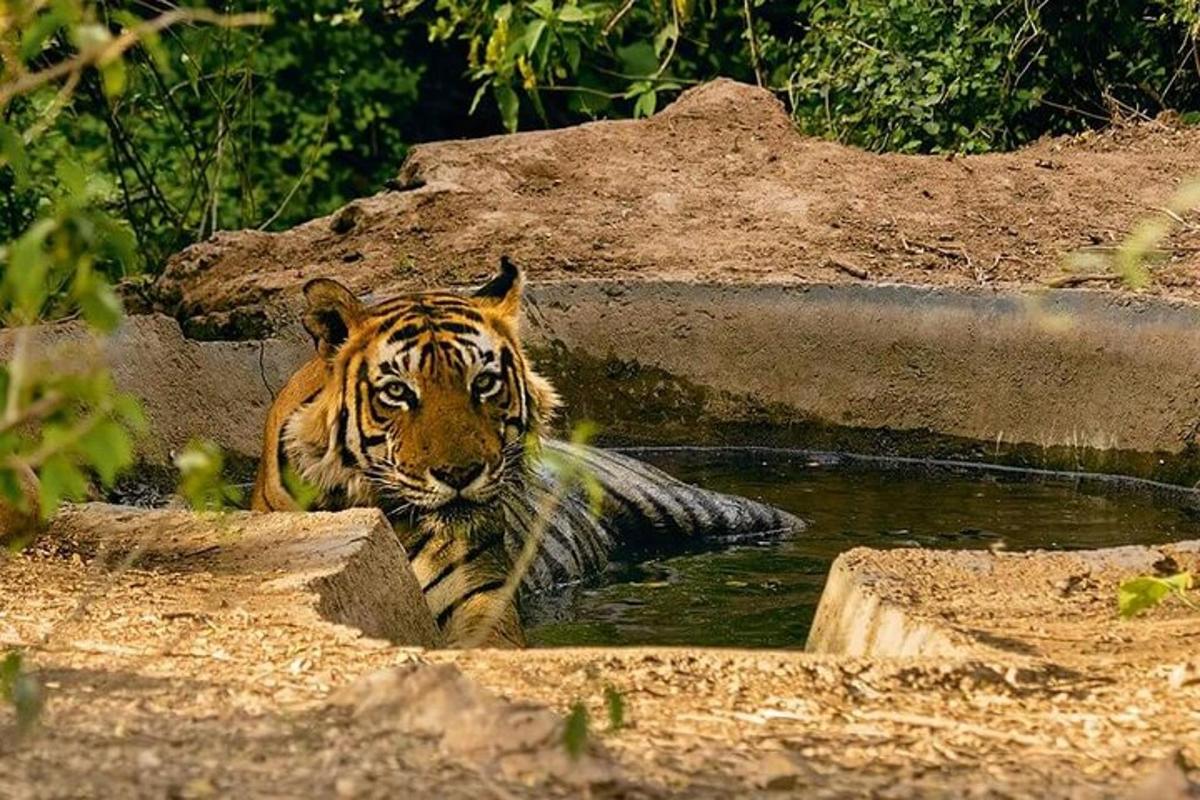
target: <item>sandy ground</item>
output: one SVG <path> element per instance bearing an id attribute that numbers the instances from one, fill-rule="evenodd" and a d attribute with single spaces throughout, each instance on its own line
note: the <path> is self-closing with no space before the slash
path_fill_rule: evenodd
<path id="1" fill-rule="evenodd" d="M 1021 287 L 1059 284 L 1121 288 L 1106 277 L 1116 247 L 1141 221 L 1158 220 L 1174 226 L 1153 261 L 1150 293 L 1200 299 L 1200 216 L 1175 214 L 1167 207 L 1179 186 L 1200 175 L 1200 128 L 1161 121 L 1069 138 L 1046 139 L 1014 153 L 959 157 L 876 154 L 796 134 L 779 102 L 765 91 L 725 80 L 692 89 L 657 116 L 643 121 L 601 122 L 560 130 L 418 146 L 389 190 L 283 233 L 226 232 L 177 254 L 140 307 L 153 307 L 178 317 L 191 335 L 234 338 L 260 335 L 276 326 L 282 302 L 314 276 L 336 277 L 360 292 L 385 294 L 404 288 L 468 284 L 489 275 L 501 254 L 510 254 L 537 279 L 604 277 L 689 279 L 724 282 L 899 282 L 919 285 Z M 1071 253 L 1086 259 L 1068 270 Z"/>
<path id="2" fill-rule="evenodd" d="M 15 738 L 12 713 L 0 709 L 0 795 L 7 797 L 352 797 L 737 796 L 788 791 L 808 797 L 1189 797 L 1200 761 L 1200 614 L 1172 604 L 1132 627 L 1113 618 L 1113 582 L 1103 574 L 1073 586 L 1054 632 L 1092 643 L 1088 648 L 1065 646 L 1032 656 L 988 647 L 964 658 L 889 660 L 839 659 L 795 653 L 680 649 L 430 652 L 393 647 L 316 619 L 307 594 L 255 594 L 250 576 L 126 569 L 57 547 L 10 559 L 0 566 L 0 645 L 23 646 L 48 699 L 39 727 L 24 739 Z M 581 762 L 565 759 L 558 734 L 528 737 L 502 720 L 494 724 L 503 754 L 457 750 L 435 732 L 400 723 L 401 712 L 360 716 L 330 701 L 365 674 L 412 662 L 453 664 L 488 690 L 522 704 L 535 703 L 564 714 L 577 701 L 590 709 L 593 749 Z M 426 708 L 445 726 L 466 718 L 459 699 L 423 694 L 395 699 L 410 715 Z M 604 697 L 610 685 L 626 699 L 627 725 L 609 732 Z M 1045 606 L 1045 595 L 1031 577 L 1028 608 Z M 1004 604 L 1022 606 L 1020 594 Z"/>
<path id="3" fill-rule="evenodd" d="M 250 576 L 123 568 L 57 546 L 0 561 L 0 648 L 23 647 L 48 702 L 35 731 L 17 738 L 12 711 L 0 707 L 0 797 L 358 797 L 733 796 L 788 792 L 811 797 L 1188 797 L 1200 776 L 1200 615 L 1174 604 L 1131 628 L 1112 618 L 1113 579 L 1102 575 L 1066 588 L 1062 607 L 1036 605 L 1057 591 L 1029 579 L 1038 615 L 1058 614 L 1048 631 L 1060 644 L 1038 650 L 990 647 L 960 658 L 868 661 L 792 653 L 701 650 L 586 650 L 447 653 L 399 649 L 315 618 L 307 594 L 259 594 Z M 1011 288 L 1062 282 L 1064 254 L 1086 250 L 1089 274 L 1106 270 L 1115 246 L 1140 220 L 1171 217 L 1163 209 L 1186 176 L 1200 174 L 1200 130 L 1163 122 L 1036 144 L 1017 153 L 960 158 L 877 155 L 798 136 L 770 94 L 719 81 L 693 90 L 654 119 L 419 147 L 390 190 L 283 234 L 225 233 L 180 253 L 140 305 L 176 315 L 195 336 L 254 336 L 275 329 L 300 284 L 314 276 L 335 276 L 361 292 L 476 282 L 507 252 L 542 280 L 567 276 L 690 279 L 721 282 L 886 282 Z M 499 754 L 414 725 L 403 713 L 367 714 L 333 700 L 368 673 L 413 663 L 454 665 L 483 688 L 511 701 L 477 729 L 498 741 Z M 1200 226 L 1185 216 L 1162 246 L 1150 293 L 1200 300 Z M 593 748 L 579 762 L 565 761 L 555 730 L 527 702 L 564 714 L 578 700 L 591 711 Z M 429 708 L 432 719 L 477 721 L 465 689 Z M 607 732 L 603 703 L 608 685 L 625 697 L 629 724 Z M 1019 615 L 1008 637 L 1029 642 L 1046 632 Z M 434 699 L 397 692 L 394 707 L 419 711 Z M 1026 602 L 1020 593 L 978 605 L 990 613 Z M 510 713 L 535 722 L 505 728 Z"/>

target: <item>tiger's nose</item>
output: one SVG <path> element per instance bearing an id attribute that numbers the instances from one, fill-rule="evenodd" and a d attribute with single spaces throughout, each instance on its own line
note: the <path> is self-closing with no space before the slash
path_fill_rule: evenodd
<path id="1" fill-rule="evenodd" d="M 440 482 L 456 490 L 462 490 L 471 484 L 484 470 L 484 465 L 479 463 L 465 465 L 447 466 L 430 470 L 430 474 Z"/>

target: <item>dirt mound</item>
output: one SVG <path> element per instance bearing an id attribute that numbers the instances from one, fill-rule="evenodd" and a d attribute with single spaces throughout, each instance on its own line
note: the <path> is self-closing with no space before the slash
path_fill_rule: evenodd
<path id="1" fill-rule="evenodd" d="M 1163 206 L 1182 181 L 1200 173 L 1200 130 L 1160 121 L 1098 134 L 1042 141 L 1015 153 L 964 157 L 880 155 L 796 134 L 779 102 L 762 90 L 723 80 L 692 89 L 659 115 L 644 121 L 599 122 L 568 129 L 415 147 L 391 189 L 283 233 L 224 232 L 173 257 L 155 289 L 157 307 L 181 318 L 195 335 L 247 335 L 272 329 L 283 302 L 307 279 L 335 276 L 360 292 L 469 283 L 489 274 L 500 254 L 511 254 L 537 278 L 585 277 L 688 278 L 721 281 L 843 282 L 865 280 L 937 285 L 1019 285 L 1045 282 L 1063 274 L 1063 255 L 1084 248 L 1103 260 L 1139 220 L 1168 216 Z M 1200 226 L 1183 224 L 1167 242 L 1155 268 L 1154 292 L 1200 300 Z"/>

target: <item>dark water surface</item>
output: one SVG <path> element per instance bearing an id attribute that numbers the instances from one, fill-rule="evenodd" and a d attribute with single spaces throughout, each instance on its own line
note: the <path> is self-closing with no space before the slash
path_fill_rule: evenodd
<path id="1" fill-rule="evenodd" d="M 830 563 L 838 553 L 855 546 L 960 549 L 1001 547 L 1013 550 L 1042 548 L 1071 549 L 1173 541 L 1200 536 L 1200 500 L 1194 492 L 1123 480 L 1064 474 L 1036 474 L 884 460 L 759 450 L 641 450 L 630 452 L 682 479 L 705 487 L 765 500 L 809 521 L 807 532 L 775 543 L 669 557 L 615 568 L 600 585 L 570 587 L 555 621 L 537 621 L 528 633 L 534 645 L 692 645 L 788 648 L 803 647 Z"/>

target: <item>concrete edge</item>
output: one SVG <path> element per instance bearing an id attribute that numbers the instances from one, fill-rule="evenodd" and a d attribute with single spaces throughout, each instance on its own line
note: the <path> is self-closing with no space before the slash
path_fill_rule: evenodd
<path id="1" fill-rule="evenodd" d="M 1141 575 L 1158 575 L 1200 568 L 1200 539 L 1157 546 L 1128 546 L 1064 552 L 1046 551 L 994 552 L 985 550 L 943 551 L 905 548 L 890 550 L 855 548 L 839 554 L 830 570 L 806 644 L 806 652 L 843 656 L 886 657 L 1008 658 L 1019 656 L 1044 657 L 1045 636 L 1032 636 L 1031 625 L 1078 618 L 1098 638 L 1106 633 L 1096 627 L 1097 619 L 1117 624 L 1115 585 L 1121 580 Z M 1108 599 L 1100 613 L 1089 605 L 1101 594 Z M 1082 605 L 1072 605 L 1077 594 Z"/>
<path id="2" fill-rule="evenodd" d="M 86 504 L 64 508 L 51 522 L 44 538 L 70 541 L 85 551 L 103 555 L 116 565 L 126 561 L 137 568 L 178 572 L 204 571 L 213 575 L 248 579 L 261 593 L 298 593 L 325 621 L 356 628 L 365 635 L 398 644 L 433 648 L 442 644 L 439 633 L 408 560 L 388 520 L 376 509 L 355 509 L 343 512 L 269 513 L 232 512 L 220 515 L 174 510 L 153 510 L 103 504 Z"/>

